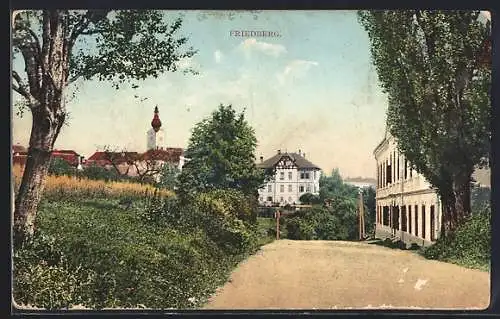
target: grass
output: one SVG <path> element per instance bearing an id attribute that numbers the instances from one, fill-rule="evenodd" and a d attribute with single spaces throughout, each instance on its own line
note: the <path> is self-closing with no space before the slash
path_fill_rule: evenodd
<path id="1" fill-rule="evenodd" d="M 275 219 L 273 218 L 267 218 L 259 217 L 258 216 L 257 221 L 258 246 L 262 246 L 272 242 L 275 240 L 275 235 L 270 234 L 268 230 L 273 229 L 276 227 Z"/>
<path id="2" fill-rule="evenodd" d="M 87 198 L 96 197 L 124 197 L 122 196 L 137 197 L 142 196 L 147 193 L 153 193 L 155 190 L 159 196 L 165 197 L 172 196 L 173 192 L 163 189 L 157 189 L 151 185 L 128 182 L 108 182 L 100 180 L 93 180 L 85 178 L 72 177 L 68 176 L 59 176 L 47 175 L 46 180 L 44 194 L 46 196 L 57 196 L 57 198 L 61 198 L 78 196 L 82 196 Z M 14 164 L 13 169 L 15 188 L 17 190 L 20 184 L 23 171 L 23 167 Z"/>
<path id="3" fill-rule="evenodd" d="M 120 182 L 107 182 L 73 178 L 64 176 L 48 176 L 47 187 L 37 215 L 35 238 L 14 252 L 14 297 L 17 304 L 49 309 L 67 308 L 78 305 L 93 309 L 112 308 L 133 308 L 143 305 L 148 308 L 161 309 L 191 309 L 201 306 L 216 289 L 225 283 L 232 269 L 247 256 L 274 239 L 268 233 L 268 229 L 274 225 L 273 219 L 259 218 L 253 229 L 258 234 L 251 248 L 239 253 L 229 253 L 214 240 L 203 227 L 181 227 L 176 223 L 160 220 L 156 222 L 144 217 L 158 212 L 150 210 L 150 198 L 145 197 L 145 192 L 154 192 L 150 186 Z M 122 204 L 122 196 L 137 196 L 127 208 Z M 157 192 L 157 196 L 172 196 L 170 192 Z M 165 209 L 162 205 L 158 205 L 159 212 Z M 20 173 L 18 169 L 17 176 L 19 182 Z M 193 217 L 200 216 L 198 211 Z"/>
<path id="4" fill-rule="evenodd" d="M 199 306 L 209 297 L 218 286 L 224 284 L 232 268 L 239 261 L 239 257 L 226 255 L 199 228 L 186 232 L 167 225 L 149 223 L 141 218 L 141 206 L 137 203 L 127 210 L 121 207 L 118 199 L 70 199 L 59 201 L 44 200 L 41 204 L 37 218 L 38 242 L 44 237 L 43 243 L 20 251 L 14 261 L 19 270 L 15 274 L 15 299 L 18 304 L 29 305 L 51 309 L 58 309 L 77 304 L 93 309 L 123 307 L 136 307 L 141 304 L 149 308 L 162 309 L 168 308 L 187 309 Z"/>

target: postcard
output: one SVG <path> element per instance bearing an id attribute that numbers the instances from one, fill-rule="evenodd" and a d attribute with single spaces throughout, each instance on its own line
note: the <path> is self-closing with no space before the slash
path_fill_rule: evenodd
<path id="1" fill-rule="evenodd" d="M 174 311 L 236 310 L 445 309 L 485 309 L 490 305 L 491 207 L 490 203 L 491 17 L 488 11 L 274 10 L 256 11 L 190 10 L 60 10 L 21 10 L 12 12 L 12 171 L 13 283 L 12 307 L 15 311 L 132 309 Z"/>

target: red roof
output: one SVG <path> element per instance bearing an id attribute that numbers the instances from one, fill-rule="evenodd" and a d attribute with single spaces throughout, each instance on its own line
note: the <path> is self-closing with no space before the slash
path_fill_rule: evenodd
<path id="1" fill-rule="evenodd" d="M 104 165 L 111 164 L 112 159 L 116 164 L 120 164 L 128 161 L 132 161 L 138 158 L 139 154 L 136 152 L 109 152 L 97 151 L 91 156 L 87 160 L 88 164 L 94 163 L 98 165 Z"/>
<path id="2" fill-rule="evenodd" d="M 141 159 L 144 160 L 159 160 L 167 162 L 178 162 L 180 161 L 180 157 L 184 154 L 184 152 L 182 148 L 168 148 L 164 149 L 155 149 L 149 150 L 141 155 Z"/>
<path id="3" fill-rule="evenodd" d="M 80 155 L 74 151 L 72 150 L 54 150 L 51 155 L 52 158 L 60 158 L 64 160 L 71 165 L 75 166 L 78 165 Z M 27 157 L 27 153 L 25 150 L 24 152 L 18 151 L 14 151 L 13 162 L 15 164 L 25 165 Z M 14 148 L 13 146 L 13 150 L 20 150 L 21 148 L 20 147 Z"/>

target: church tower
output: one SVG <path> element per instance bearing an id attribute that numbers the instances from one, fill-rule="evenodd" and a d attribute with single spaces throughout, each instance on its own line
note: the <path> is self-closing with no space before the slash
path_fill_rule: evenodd
<path id="1" fill-rule="evenodd" d="M 164 132 L 162 128 L 161 127 L 161 119 L 160 121 L 158 107 L 156 106 L 154 110 L 154 116 L 151 123 L 152 128 L 147 132 L 147 150 L 164 148 L 163 147 L 164 139 Z"/>

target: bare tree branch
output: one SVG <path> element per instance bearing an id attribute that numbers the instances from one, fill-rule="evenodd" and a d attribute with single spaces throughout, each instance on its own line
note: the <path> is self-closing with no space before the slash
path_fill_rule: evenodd
<path id="1" fill-rule="evenodd" d="M 33 105 L 33 97 L 29 90 L 28 86 L 24 83 L 20 76 L 16 71 L 12 71 L 12 76 L 17 83 L 16 87 L 13 82 L 12 85 L 12 89 L 21 95 L 28 100 L 30 107 Z"/>

